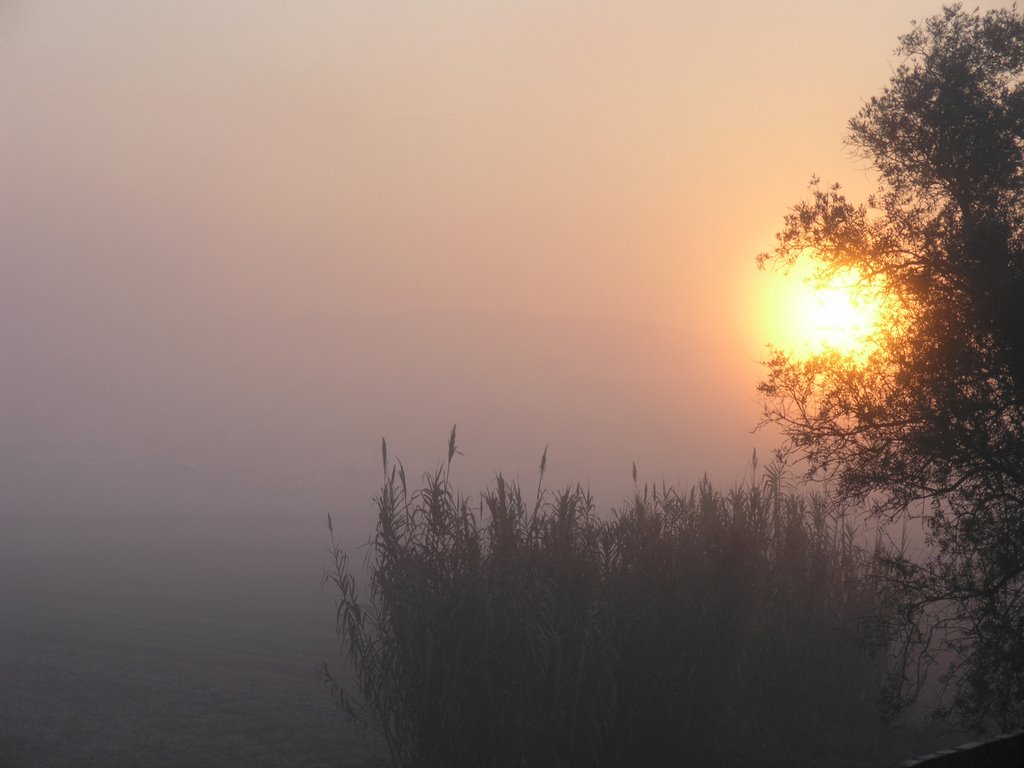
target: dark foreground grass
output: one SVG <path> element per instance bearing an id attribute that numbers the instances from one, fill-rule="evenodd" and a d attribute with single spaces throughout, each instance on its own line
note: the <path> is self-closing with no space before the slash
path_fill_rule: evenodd
<path id="1" fill-rule="evenodd" d="M 452 489 L 448 474 L 455 450 L 453 431 L 447 462 L 410 493 L 401 464 L 391 466 L 384 451 L 385 482 L 378 498 L 379 520 L 368 562 L 369 595 L 361 597 L 345 553 L 334 547 L 335 564 L 324 579 L 338 590 L 337 628 L 357 675 L 354 688 L 333 684 L 343 709 L 384 736 L 396 766 L 596 766 L 739 764 L 836 726 L 847 729 L 876 716 L 875 704 L 885 672 L 885 653 L 866 640 L 869 621 L 881 608 L 871 577 L 872 555 L 857 546 L 848 522 L 820 496 L 784 493 L 777 470 L 725 495 L 705 482 L 685 494 L 672 487 L 636 487 L 634 498 L 608 520 L 598 516 L 590 494 L 578 487 L 525 500 L 520 487 L 501 478 L 475 502 Z"/>

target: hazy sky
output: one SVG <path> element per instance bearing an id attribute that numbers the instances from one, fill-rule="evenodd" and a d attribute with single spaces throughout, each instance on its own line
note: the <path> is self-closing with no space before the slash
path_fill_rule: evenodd
<path id="1" fill-rule="evenodd" d="M 605 509 L 629 493 L 632 460 L 644 479 L 693 482 L 706 470 L 725 488 L 742 477 L 755 443 L 766 453 L 773 440 L 749 434 L 757 419 L 758 359 L 772 334 L 766 279 L 753 265 L 814 173 L 860 194 L 873 186 L 864 164 L 843 148 L 846 121 L 891 75 L 897 35 L 941 8 L 936 2 L 453 2 L 229 2 L 225 0 L 0 0 L 0 494 L 7 514 L 163 514 L 200 510 L 317 516 L 328 509 L 362 530 L 379 477 L 380 437 L 415 475 L 441 458 L 451 424 L 459 425 L 459 480 L 471 491 L 499 468 L 531 485 L 545 444 L 554 482 L 589 482 Z"/>

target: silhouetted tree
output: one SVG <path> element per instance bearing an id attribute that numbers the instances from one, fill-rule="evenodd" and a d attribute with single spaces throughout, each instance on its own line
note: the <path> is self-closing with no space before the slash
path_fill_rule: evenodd
<path id="1" fill-rule="evenodd" d="M 917 694 L 918 672 L 942 647 L 957 652 L 943 679 L 949 684 L 944 706 L 979 728 L 994 720 L 1003 726 L 1024 721 L 1024 20 L 1017 11 L 965 12 L 958 4 L 912 28 L 896 51 L 903 61 L 880 96 L 872 98 L 850 122 L 849 143 L 873 164 L 880 177 L 879 191 L 862 206 L 849 202 L 837 185 L 827 190 L 812 181 L 811 196 L 787 215 L 774 252 L 759 256 L 759 264 L 789 265 L 810 250 L 820 259 L 822 279 L 853 267 L 867 284 L 884 286 L 894 307 L 867 360 L 853 360 L 828 352 L 802 360 L 774 350 L 760 391 L 765 394 L 765 421 L 782 427 L 786 449 L 806 458 L 810 476 L 829 478 L 844 499 L 869 502 L 888 519 L 922 511 L 930 546 L 925 560 L 890 554 L 886 572 L 894 602 L 890 618 L 896 639 L 895 703 L 905 704 Z"/>

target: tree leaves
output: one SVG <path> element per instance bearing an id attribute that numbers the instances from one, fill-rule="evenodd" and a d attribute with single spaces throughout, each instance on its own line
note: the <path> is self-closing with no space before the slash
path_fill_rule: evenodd
<path id="1" fill-rule="evenodd" d="M 851 266 L 866 276 L 882 278 L 898 309 L 867 364 L 854 368 L 835 355 L 795 361 L 776 351 L 767 362 L 768 376 L 758 387 L 765 398 L 764 422 L 779 426 L 786 440 L 782 450 L 805 458 L 809 476 L 832 479 L 834 489 L 851 502 L 870 498 L 880 515 L 895 517 L 922 500 L 928 505 L 933 547 L 919 569 L 892 560 L 889 578 L 907 624 L 894 632 L 920 651 L 914 658 L 904 654 L 904 666 L 931 658 L 935 642 L 961 652 L 953 676 L 951 709 L 975 725 L 1024 720 L 1024 657 L 998 655 L 1019 653 L 1019 644 L 1006 633 L 1024 622 L 1024 331 L 1024 45 L 1024 19 L 1015 11 L 966 12 L 954 5 L 903 35 L 898 53 L 905 58 L 880 96 L 873 97 L 850 123 L 850 144 L 868 158 L 880 175 L 880 190 L 864 205 L 851 204 L 837 186 L 825 189 L 814 179 L 810 196 L 786 215 L 774 252 L 758 256 L 759 265 L 790 264 L 809 249 L 823 262 L 823 276 Z"/>

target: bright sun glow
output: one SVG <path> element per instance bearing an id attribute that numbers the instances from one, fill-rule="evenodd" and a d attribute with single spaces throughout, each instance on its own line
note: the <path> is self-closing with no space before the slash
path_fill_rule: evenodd
<path id="1" fill-rule="evenodd" d="M 885 314 L 885 297 L 880 285 L 865 282 L 857 270 L 848 270 L 835 274 L 823 285 L 814 278 L 814 262 L 803 258 L 776 286 L 771 299 L 774 331 L 771 343 L 789 353 L 800 358 L 832 350 L 852 359 L 865 359 L 875 347 L 875 337 Z"/>

